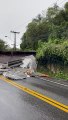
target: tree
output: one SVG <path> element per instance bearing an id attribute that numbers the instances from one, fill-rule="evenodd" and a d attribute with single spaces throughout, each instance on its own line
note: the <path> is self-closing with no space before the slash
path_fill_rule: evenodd
<path id="1" fill-rule="evenodd" d="M 36 22 L 38 25 L 41 21 L 42 22 L 43 17 L 42 16 L 41 14 L 38 14 L 36 18 L 33 19 L 33 22 Z"/>
<path id="2" fill-rule="evenodd" d="M 36 43 L 37 30 L 37 23 L 33 21 L 32 22 L 28 24 L 27 29 L 23 36 L 22 37 L 22 42 L 20 46 L 22 50 L 24 48 L 27 49 L 35 49 L 36 48 L 35 44 L 36 46 L 35 41 Z"/>
<path id="3" fill-rule="evenodd" d="M 6 50 L 8 46 L 6 44 L 1 38 L 0 41 L 0 51 L 2 51 Z"/>
<path id="4" fill-rule="evenodd" d="M 67 1 L 64 7 L 66 12 L 67 10 L 68 12 L 68 2 Z"/>
<path id="5" fill-rule="evenodd" d="M 58 8 L 57 4 L 53 4 L 55 5 L 53 7 L 49 7 L 47 11 L 46 16 L 47 21 L 51 22 L 52 23 L 53 22 L 53 18 L 59 13 L 59 6 Z"/>
<path id="6" fill-rule="evenodd" d="M 65 9 L 65 17 L 66 19 L 64 20 L 68 21 L 68 3 L 67 1 L 64 7 Z"/>
<path id="7" fill-rule="evenodd" d="M 43 21 L 38 24 L 34 21 L 32 21 L 32 22 L 28 24 L 27 29 L 26 31 L 22 37 L 22 42 L 20 46 L 22 50 L 28 48 L 29 49 L 36 50 L 38 46 L 38 42 L 39 40 L 46 41 L 48 40 L 49 32 L 50 32 L 49 25 L 45 20 L 45 22 Z"/>
<path id="8" fill-rule="evenodd" d="M 35 18 L 28 24 L 27 29 L 23 36 L 22 37 L 21 41 L 22 39 L 22 41 L 20 46 L 22 50 L 30 49 L 31 50 L 37 50 L 38 46 L 38 42 L 41 40 L 43 42 L 48 42 L 50 40 L 55 43 L 59 43 L 66 39 L 67 41 L 68 37 L 68 2 L 67 2 L 64 7 L 63 9 L 60 9 L 58 5 L 57 7 L 57 3 L 56 5 L 55 3 L 53 7 L 48 8 L 45 19 L 44 16 L 43 18 L 41 14 L 37 14 L 39 15 Z"/>

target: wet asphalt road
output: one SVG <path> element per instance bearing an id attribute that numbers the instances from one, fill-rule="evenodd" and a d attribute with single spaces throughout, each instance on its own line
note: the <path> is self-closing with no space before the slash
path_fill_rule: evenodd
<path id="1" fill-rule="evenodd" d="M 68 120 L 68 114 L 65 112 L 45 102 L 31 95 L 30 95 L 27 93 L 13 86 L 8 83 L 7 83 L 0 79 L 0 120 Z M 57 83 L 61 83 L 59 84 L 55 83 L 55 81 L 53 82 L 50 81 L 50 82 L 46 80 L 42 80 L 38 78 L 29 78 L 27 79 L 19 80 L 15 81 L 15 82 L 24 86 L 47 96 L 53 99 L 66 105 L 68 105 L 68 93 L 67 95 L 68 91 L 68 83 L 65 83 L 65 84 L 60 81 Z"/>

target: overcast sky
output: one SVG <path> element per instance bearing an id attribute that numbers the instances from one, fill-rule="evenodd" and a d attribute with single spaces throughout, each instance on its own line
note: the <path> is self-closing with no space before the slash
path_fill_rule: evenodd
<path id="1" fill-rule="evenodd" d="M 0 0 L 0 38 L 6 41 L 7 41 L 7 43 L 11 45 L 12 43 L 13 45 L 13 34 L 9 32 L 12 30 L 20 32 L 21 33 L 17 35 L 17 43 L 18 47 L 21 41 L 20 40 L 20 39 L 24 32 L 25 32 L 26 28 L 26 27 L 31 20 L 36 17 L 39 13 L 43 13 L 41 12 L 47 9 L 47 8 L 53 5 L 53 3 L 55 3 L 57 1 L 57 3 L 59 6 L 63 6 L 65 2 L 67 2 L 68 0 L 5 0 Z M 5 38 L 6 34 L 8 37 L 9 38 Z"/>

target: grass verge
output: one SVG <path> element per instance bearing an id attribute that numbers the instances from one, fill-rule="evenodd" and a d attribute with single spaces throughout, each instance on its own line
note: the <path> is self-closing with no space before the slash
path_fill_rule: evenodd
<path id="1" fill-rule="evenodd" d="M 60 79 L 68 80 L 68 73 L 64 73 L 63 71 L 58 71 L 55 73 L 52 72 L 46 68 L 42 66 L 40 66 L 37 68 L 37 72 L 45 74 L 49 76 L 50 77 Z"/>

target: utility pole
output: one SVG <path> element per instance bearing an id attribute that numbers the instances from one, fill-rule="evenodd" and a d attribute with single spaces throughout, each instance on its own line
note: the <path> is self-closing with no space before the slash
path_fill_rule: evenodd
<path id="1" fill-rule="evenodd" d="M 14 33 L 14 51 L 16 51 L 16 34 L 19 34 L 21 32 L 11 31 L 9 32 Z"/>

